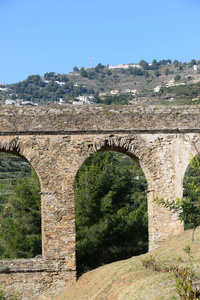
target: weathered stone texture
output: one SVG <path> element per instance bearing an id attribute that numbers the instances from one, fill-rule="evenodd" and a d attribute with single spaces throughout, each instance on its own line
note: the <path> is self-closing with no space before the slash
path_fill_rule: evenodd
<path id="1" fill-rule="evenodd" d="M 64 260 L 54 259 L 55 260 L 35 259 L 31 259 L 27 260 L 23 259 L 17 259 L 19 260 L 0 261 L 0 267 L 3 273 L 0 274 L 0 281 L 4 286 L 8 292 L 12 294 L 14 292 L 18 294 L 20 299 L 53 299 L 55 294 L 64 288 L 70 286 L 76 279 L 75 270 L 68 269 L 66 265 Z"/>
<path id="2" fill-rule="evenodd" d="M 58 290 L 70 285 L 75 279 L 75 210 L 73 185 L 76 174 L 86 158 L 99 151 L 115 150 L 126 154 L 138 162 L 142 168 L 148 183 L 149 250 L 153 250 L 165 240 L 183 230 L 183 224 L 178 221 L 176 215 L 161 207 L 157 207 L 152 201 L 155 196 L 171 199 L 182 196 L 183 186 L 183 178 L 190 159 L 200 152 L 199 107 L 186 107 L 176 108 L 156 107 L 152 108 L 138 107 L 71 107 L 62 108 L 38 108 L 0 109 L 0 151 L 6 151 L 20 156 L 27 160 L 33 167 L 38 175 L 41 185 L 43 259 L 36 260 L 20 260 L 0 262 L 0 266 L 5 264 L 8 268 L 7 273 L 0 274 L 0 283 L 4 283 L 8 289 L 19 291 L 22 299 L 30 299 L 30 295 L 38 299 L 50 299 Z"/>
<path id="3" fill-rule="evenodd" d="M 72 106 L 66 106 L 64 107 L 55 108 L 41 107 L 32 107 L 18 108 L 8 107 L 0 108 L 0 130 L 6 132 L 14 132 L 49 131 L 67 131 L 74 130 L 78 131 L 97 130 L 119 130 L 140 130 L 189 129 L 188 124 L 190 124 L 190 128 L 199 129 L 199 118 L 200 106 L 184 106 L 180 107 L 166 106 L 91 106 L 84 107 Z"/>

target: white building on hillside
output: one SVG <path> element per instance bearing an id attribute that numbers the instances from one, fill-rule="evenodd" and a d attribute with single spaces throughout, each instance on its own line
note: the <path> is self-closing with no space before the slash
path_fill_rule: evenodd
<path id="1" fill-rule="evenodd" d="M 135 95 L 137 91 L 137 89 L 126 89 L 122 91 L 122 93 L 129 94 L 134 94 Z"/>
<path id="2" fill-rule="evenodd" d="M 120 65 L 112 66 L 112 65 L 107 68 L 111 69 L 129 69 L 130 67 L 135 68 L 141 68 L 139 64 L 118 64 Z"/>
<path id="3" fill-rule="evenodd" d="M 87 95 L 84 95 L 80 96 L 79 94 L 78 98 L 77 96 L 73 102 L 73 105 L 80 105 L 87 104 L 89 105 L 94 103 L 93 100 L 94 100 L 94 96 L 90 95 L 91 96 Z"/>
<path id="4" fill-rule="evenodd" d="M 112 95 L 116 95 L 120 94 L 119 90 L 111 90 L 110 94 Z"/>
<path id="5" fill-rule="evenodd" d="M 162 86 L 158 86 L 154 88 L 154 92 L 156 93 L 160 91 L 161 87 Z"/>
<path id="6" fill-rule="evenodd" d="M 15 105 L 17 103 L 15 101 L 11 99 L 7 99 L 6 101 L 5 99 L 5 104 L 8 105 Z"/>

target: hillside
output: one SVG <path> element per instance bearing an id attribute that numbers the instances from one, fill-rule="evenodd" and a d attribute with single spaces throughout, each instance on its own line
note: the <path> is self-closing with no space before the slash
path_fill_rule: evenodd
<path id="1" fill-rule="evenodd" d="M 164 243 L 160 248 L 152 252 L 125 260 L 106 265 L 82 275 L 74 285 L 70 288 L 58 295 L 56 299 L 59 300 L 98 300 L 102 299 L 107 300 L 117 300 L 121 299 L 140 300 L 146 299 L 150 300 L 167 299 L 180 299 L 175 290 L 175 283 L 172 272 L 158 272 L 148 269 L 143 266 L 141 261 L 152 255 L 160 265 L 170 266 L 173 264 L 178 264 L 184 267 L 191 266 L 190 262 L 192 262 L 196 274 L 198 275 L 195 282 L 200 287 L 200 254 L 200 245 L 194 244 L 191 241 L 191 230 L 188 230 Z M 189 258 L 188 254 L 183 250 L 188 244 L 191 248 L 191 254 L 193 258 Z M 200 229 L 197 229 L 195 238 L 200 241 Z M 178 257 L 181 262 L 177 263 L 176 261 Z"/>
<path id="2" fill-rule="evenodd" d="M 147 102 L 149 103 L 167 100 L 175 97 L 175 101 L 180 100 L 191 100 L 195 98 L 199 99 L 200 65 L 200 61 L 191 60 L 191 63 L 182 63 L 175 60 L 172 64 L 171 60 L 163 60 L 158 62 L 154 59 L 152 64 L 142 61 L 134 67 L 130 65 L 122 65 L 116 68 L 112 68 L 98 64 L 95 68 L 91 68 L 86 70 L 83 68 L 79 69 L 74 67 L 73 72 L 66 74 L 57 74 L 54 72 L 45 73 L 43 77 L 36 75 L 27 76 L 29 77 L 21 82 L 9 85 L 0 84 L 0 104 L 4 103 L 6 99 L 10 99 L 19 103 L 20 101 L 31 101 L 38 104 L 67 103 L 72 103 L 78 96 L 86 96 L 89 102 L 110 104 L 115 103 L 128 104 L 130 100 L 139 103 Z M 174 97 L 161 98 L 170 92 L 165 87 L 175 86 L 175 88 L 180 88 L 180 85 L 185 85 L 194 90 L 192 95 L 188 95 L 188 89 L 182 93 L 173 91 Z M 108 95 L 113 97 L 110 101 L 106 101 Z M 165 89 L 159 92 L 161 87 Z M 186 104 L 192 104 L 183 102 Z"/>

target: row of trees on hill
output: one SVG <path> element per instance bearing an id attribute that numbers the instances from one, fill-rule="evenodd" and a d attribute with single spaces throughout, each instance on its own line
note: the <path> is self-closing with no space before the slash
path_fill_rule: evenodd
<path id="1" fill-rule="evenodd" d="M 54 74 L 56 73 L 51 72 L 44 75 L 48 83 L 43 80 L 39 75 L 34 75 L 30 76 L 25 80 L 21 82 L 11 85 L 12 89 L 13 89 L 13 93 L 11 97 L 13 100 L 17 99 L 21 99 L 31 101 L 41 102 L 44 104 L 49 102 L 53 102 L 57 101 L 61 98 L 67 100 L 71 99 L 69 98 L 74 98 L 85 93 L 93 94 L 96 92 L 92 89 L 87 89 L 82 85 L 74 86 L 73 82 L 68 81 L 67 75 Z M 62 84 L 57 83 L 62 81 Z"/>
<path id="2" fill-rule="evenodd" d="M 155 58 L 150 65 L 146 61 L 142 60 L 139 63 L 140 66 L 145 70 L 156 70 L 163 66 L 168 65 L 169 65 L 173 64 L 175 67 L 179 67 L 180 66 L 184 67 L 188 64 L 186 63 L 182 63 L 177 60 L 174 60 L 173 63 L 172 63 L 171 59 L 164 60 L 164 59 L 157 62 Z M 194 59 L 192 59 L 189 64 L 191 67 L 199 63 L 199 62 Z"/>

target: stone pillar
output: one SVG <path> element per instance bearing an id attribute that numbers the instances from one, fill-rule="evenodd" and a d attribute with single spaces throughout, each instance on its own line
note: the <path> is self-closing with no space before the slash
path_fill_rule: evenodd
<path id="1" fill-rule="evenodd" d="M 185 170 L 189 162 L 189 154 L 185 150 L 183 142 L 178 135 L 172 135 L 164 136 L 160 135 L 158 140 L 159 142 L 154 149 L 154 153 L 152 157 L 152 179 L 149 185 L 148 198 L 149 233 L 149 251 L 153 250 L 163 243 L 167 239 L 179 233 L 183 232 L 184 228 L 183 223 L 178 220 L 178 215 L 172 212 L 167 208 L 165 208 L 154 203 L 153 200 L 155 197 L 173 200 L 182 197 L 183 193 L 183 179 Z"/>
<path id="2" fill-rule="evenodd" d="M 65 261 L 65 268 L 75 272 L 76 268 L 75 259 L 75 213 L 74 192 L 73 188 L 75 175 L 82 162 L 78 163 L 75 161 L 80 155 L 76 153 L 76 149 L 73 149 L 73 145 L 71 143 L 71 137 L 65 136 L 42 136 L 34 139 L 34 145 L 32 140 L 28 140 L 26 144 L 28 150 L 24 151 L 26 156 L 38 174 L 41 185 L 42 229 L 42 254 L 45 259 L 57 259 Z"/>

